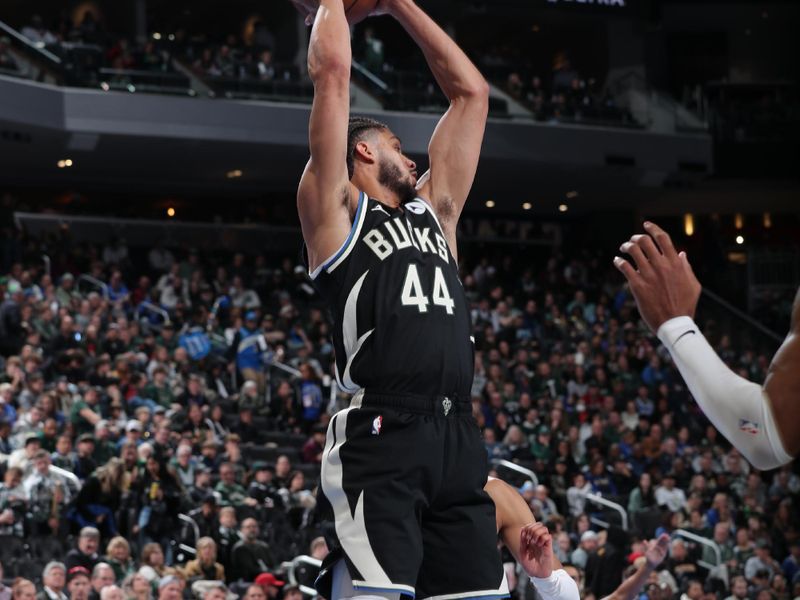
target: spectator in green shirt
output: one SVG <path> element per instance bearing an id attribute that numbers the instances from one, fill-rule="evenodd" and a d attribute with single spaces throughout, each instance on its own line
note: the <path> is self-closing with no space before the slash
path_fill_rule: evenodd
<path id="1" fill-rule="evenodd" d="M 153 371 L 153 381 L 144 388 L 144 397 L 149 398 L 166 409 L 170 409 L 176 401 L 175 397 L 167 381 L 167 372 L 164 367 L 158 366 Z"/>
<path id="2" fill-rule="evenodd" d="M 244 504 L 251 506 L 256 505 L 256 499 L 249 497 L 246 489 L 235 481 L 235 472 L 234 467 L 231 463 L 225 462 L 220 467 L 220 480 L 214 490 L 219 493 L 221 500 L 220 504 L 223 506 L 240 506 Z"/>
<path id="3" fill-rule="evenodd" d="M 102 417 L 99 412 L 99 393 L 97 388 L 89 387 L 85 392 L 82 399 L 80 399 L 73 404 L 70 413 L 70 420 L 74 428 L 77 435 L 84 433 L 94 433 L 95 427 Z"/>

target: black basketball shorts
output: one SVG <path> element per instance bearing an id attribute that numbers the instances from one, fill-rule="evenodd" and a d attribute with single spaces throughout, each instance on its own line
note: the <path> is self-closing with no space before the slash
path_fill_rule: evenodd
<path id="1" fill-rule="evenodd" d="M 330 599 L 331 570 L 338 560 L 344 559 L 356 593 L 397 593 L 422 599 L 506 598 L 509 594 L 497 548 L 495 506 L 483 489 L 488 475 L 487 456 L 478 426 L 472 415 L 470 402 L 443 397 L 411 397 L 407 395 L 378 394 L 358 392 L 349 408 L 336 413 L 329 425 L 323 457 L 318 505 L 321 519 L 335 522 L 335 533 L 328 541 L 332 551 L 323 564 L 316 586 L 321 595 Z"/>

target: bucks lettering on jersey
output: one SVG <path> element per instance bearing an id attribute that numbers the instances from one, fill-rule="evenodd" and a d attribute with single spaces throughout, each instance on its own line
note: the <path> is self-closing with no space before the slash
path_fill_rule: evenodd
<path id="1" fill-rule="evenodd" d="M 458 275 L 457 266 L 432 208 L 422 198 L 408 203 L 401 209 L 393 209 L 361 193 L 350 236 L 335 254 L 310 275 L 331 310 L 337 381 L 344 390 L 353 393 L 362 388 L 376 392 L 409 393 L 423 395 L 445 394 L 468 398 L 473 376 L 473 353 L 466 300 Z"/>

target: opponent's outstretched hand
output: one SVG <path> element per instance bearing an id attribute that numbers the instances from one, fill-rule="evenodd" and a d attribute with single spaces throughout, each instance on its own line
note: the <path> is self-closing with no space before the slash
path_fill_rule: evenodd
<path id="1" fill-rule="evenodd" d="M 702 288 L 693 271 L 684 252 L 677 252 L 668 234 L 654 223 L 645 222 L 644 226 L 647 234 L 634 236 L 620 247 L 620 251 L 630 255 L 635 260 L 636 268 L 623 258 L 615 257 L 614 264 L 627 279 L 643 320 L 655 334 L 663 323 L 675 317 L 682 316 L 694 317 L 699 296 Z"/>
<path id="2" fill-rule="evenodd" d="M 529 577 L 545 578 L 549 577 L 552 571 L 553 550 L 552 545 L 552 537 L 547 528 L 543 523 L 538 522 L 524 526 L 520 532 L 520 542 L 519 557 L 520 563 Z"/>
<path id="3" fill-rule="evenodd" d="M 670 537 L 665 532 L 656 539 L 650 540 L 647 544 L 645 555 L 648 566 L 653 569 L 659 565 L 666 557 L 668 553 L 670 542 Z"/>

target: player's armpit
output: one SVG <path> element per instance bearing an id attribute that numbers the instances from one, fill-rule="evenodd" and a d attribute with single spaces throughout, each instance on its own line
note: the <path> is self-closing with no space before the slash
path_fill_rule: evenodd
<path id="1" fill-rule="evenodd" d="M 478 165 L 488 111 L 488 91 L 477 90 L 474 94 L 453 100 L 450 107 L 438 124 L 429 143 L 429 150 L 430 169 L 428 177 L 423 176 L 418 187 L 421 196 L 428 198 L 435 209 L 455 256 L 455 229 L 473 183 Z"/>

